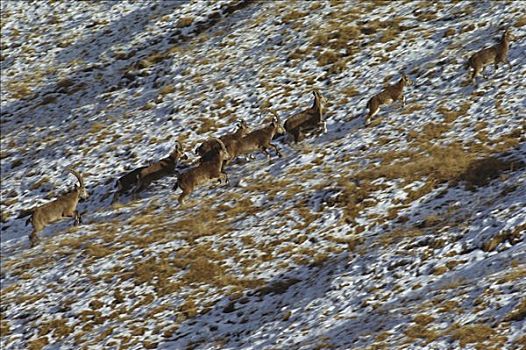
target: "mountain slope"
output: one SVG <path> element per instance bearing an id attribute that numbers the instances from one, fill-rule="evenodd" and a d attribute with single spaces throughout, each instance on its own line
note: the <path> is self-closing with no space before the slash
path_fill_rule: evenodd
<path id="1" fill-rule="evenodd" d="M 42 3 L 2 2 L 2 93 L 1 142 L 2 204 L 1 343 L 6 349 L 39 348 L 291 349 L 445 349 L 454 348 L 519 349 L 525 343 L 526 209 L 525 80 L 525 5 L 521 2 L 353 2 L 171 1 L 165 2 Z M 285 157 L 241 159 L 227 167 L 231 183 L 225 187 L 212 183 L 193 192 L 184 208 L 178 206 L 173 177 L 160 180 L 135 200 L 123 198 L 121 203 L 111 204 L 115 180 L 128 170 L 165 156 L 179 139 L 189 154 L 204 138 L 229 132 L 239 117 L 255 128 L 267 122 L 269 107 L 284 119 L 312 104 L 310 90 L 316 87 L 327 97 L 327 133 L 293 145 L 286 136 L 275 140 Z M 31 229 L 18 214 L 71 188 L 73 180 L 63 169 L 71 165 L 84 174 L 90 198 L 79 205 L 84 224 L 73 228 L 69 219 L 45 228 L 40 246 L 30 249 L 26 238 Z M 505 26 L 515 35 L 508 55 L 512 66 L 487 67 L 488 77 L 471 86 L 464 65 L 471 53 L 493 44 Z M 407 105 L 384 106 L 370 127 L 363 126 L 366 100 L 396 79 L 405 71 L 415 83 L 406 89 Z"/>

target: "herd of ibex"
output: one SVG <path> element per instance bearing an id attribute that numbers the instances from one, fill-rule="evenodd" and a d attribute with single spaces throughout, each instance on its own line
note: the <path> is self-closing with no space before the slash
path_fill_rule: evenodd
<path id="1" fill-rule="evenodd" d="M 167 176 L 176 175 L 177 180 L 173 188 L 183 190 L 177 201 L 182 205 L 185 199 L 196 187 L 214 179 L 228 184 L 228 177 L 225 171 L 225 166 L 237 157 L 243 155 L 248 156 L 257 151 L 261 151 L 270 159 L 269 147 L 273 149 L 278 156 L 282 157 L 280 150 L 272 142 L 276 135 L 289 134 L 296 143 L 304 139 L 305 135 L 326 133 L 327 129 L 324 114 L 327 101 L 318 89 L 313 89 L 314 100 L 312 107 L 290 116 L 282 126 L 279 116 L 274 111 L 270 111 L 273 115 L 269 123 L 251 132 L 245 120 L 240 120 L 234 133 L 205 141 L 194 151 L 200 158 L 196 164 L 181 172 L 177 170 L 178 161 L 187 159 L 181 144 L 177 142 L 172 153 L 164 159 L 136 169 L 117 179 L 113 202 L 118 200 L 119 196 L 131 191 L 134 196 L 145 189 L 153 182 Z M 66 217 L 74 217 L 76 225 L 81 223 L 81 217 L 76 208 L 79 201 L 88 197 L 81 174 L 72 169 L 66 169 L 76 176 L 79 182 L 78 186 L 53 201 L 29 210 L 18 217 L 32 215 L 26 223 L 31 222 L 33 229 L 29 236 L 31 247 L 35 246 L 39 241 L 37 233 L 50 224 Z M 511 38 L 511 34 L 506 28 L 499 43 L 491 47 L 480 50 L 471 56 L 466 64 L 467 68 L 473 68 L 470 82 L 474 83 L 477 76 L 487 65 L 493 63 L 496 70 L 499 63 L 507 63 L 511 66 L 507 57 Z M 401 74 L 401 78 L 396 84 L 387 86 L 384 90 L 370 98 L 367 103 L 368 112 L 365 117 L 365 125 L 369 124 L 371 119 L 378 113 L 380 106 L 400 100 L 405 106 L 404 87 L 411 85 L 411 79 L 405 74 Z"/>

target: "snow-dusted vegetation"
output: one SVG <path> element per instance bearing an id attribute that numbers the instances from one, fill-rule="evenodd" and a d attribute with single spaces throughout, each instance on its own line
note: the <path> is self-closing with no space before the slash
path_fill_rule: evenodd
<path id="1" fill-rule="evenodd" d="M 242 0 L 196 1 L 49 1 L 1 1 L 1 273 L 0 346 L 4 349 L 523 349 L 526 345 L 526 78 L 526 3 L 519 1 L 250 1 Z M 112 203 L 116 180 L 129 171 L 166 157 L 179 140 L 190 159 L 180 161 L 179 170 L 199 160 L 193 151 L 204 140 L 231 132 L 240 118 L 246 121 L 252 130 L 268 124 L 275 111 L 282 121 L 312 105 L 312 89 L 318 89 L 325 98 L 326 133 L 294 143 L 289 134 L 272 140 L 284 155 L 267 157 L 260 151 L 227 164 L 229 183 L 199 186 L 179 207 L 175 173 L 154 183 L 136 196 L 123 196 Z M 71 217 L 50 225 L 40 232 L 41 243 L 30 249 L 28 238 L 31 228 L 20 214 L 71 189 L 78 181 L 65 170 L 69 166 L 82 173 L 90 197 L 77 205 L 83 220 L 77 227 Z M 471 54 L 497 43 L 506 27 L 512 34 L 508 64 L 489 65 L 473 85 L 466 64 Z M 383 105 L 368 126 L 363 125 L 367 101 L 405 73 L 414 83 L 404 88 L 406 104 Z"/>

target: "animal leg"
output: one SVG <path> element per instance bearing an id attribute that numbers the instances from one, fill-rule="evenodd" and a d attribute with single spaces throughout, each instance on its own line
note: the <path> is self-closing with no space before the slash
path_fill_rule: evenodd
<path id="1" fill-rule="evenodd" d="M 75 209 L 75 225 L 79 225 L 82 224 L 82 219 L 80 214 L 77 209 L 76 211 Z"/>
<path id="2" fill-rule="evenodd" d="M 302 131 L 300 130 L 302 129 L 298 129 L 297 134 L 296 143 L 302 141 L 304 139 L 304 135 Z"/>
<path id="3" fill-rule="evenodd" d="M 119 200 L 120 195 L 119 191 L 116 191 L 114 194 L 113 199 L 112 197 L 112 202 L 111 202 L 112 204 Z"/>
<path id="4" fill-rule="evenodd" d="M 34 230 L 30 233 L 29 237 L 30 243 L 30 247 L 32 248 L 39 244 L 40 240 L 38 236 L 36 231 Z"/>
<path id="5" fill-rule="evenodd" d="M 223 172 L 220 175 L 220 184 L 222 180 L 226 186 L 227 185 L 229 184 L 229 179 L 227 174 Z"/>
<path id="6" fill-rule="evenodd" d="M 322 127 L 323 133 L 327 133 L 327 128 L 326 121 L 324 121 L 320 124 L 322 124 Z"/>
<path id="7" fill-rule="evenodd" d="M 265 146 L 262 146 L 261 149 L 262 152 L 266 155 L 268 160 L 270 160 L 271 156 L 269 152 L 267 150 Z"/>
<path id="8" fill-rule="evenodd" d="M 270 143 L 269 146 L 271 146 L 275 151 L 278 156 L 279 157 L 281 158 L 283 156 L 279 149 L 278 148 L 275 144 Z"/>
<path id="9" fill-rule="evenodd" d="M 402 102 L 402 108 L 404 108 L 406 104 L 406 99 L 405 95 L 402 95 L 401 104 Z"/>
<path id="10" fill-rule="evenodd" d="M 190 194 L 190 191 L 183 190 L 183 191 L 179 197 L 178 196 L 178 201 L 181 206 L 184 204 L 184 201 L 186 197 Z"/>
<path id="11" fill-rule="evenodd" d="M 289 132 L 292 136 L 294 140 L 294 143 L 297 143 L 299 138 L 299 129 L 292 129 L 294 130 L 290 130 Z"/>
<path id="12" fill-rule="evenodd" d="M 379 110 L 379 106 L 377 106 L 373 109 L 370 109 L 368 114 L 365 119 L 365 125 L 371 124 L 370 123 L 372 118 L 375 117 Z"/>

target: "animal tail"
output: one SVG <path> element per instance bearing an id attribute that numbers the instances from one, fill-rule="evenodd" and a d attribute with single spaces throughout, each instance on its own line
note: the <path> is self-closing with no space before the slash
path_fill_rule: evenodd
<path id="1" fill-rule="evenodd" d="M 32 220 L 32 216 L 28 218 L 25 223 L 26 227 Z"/>

